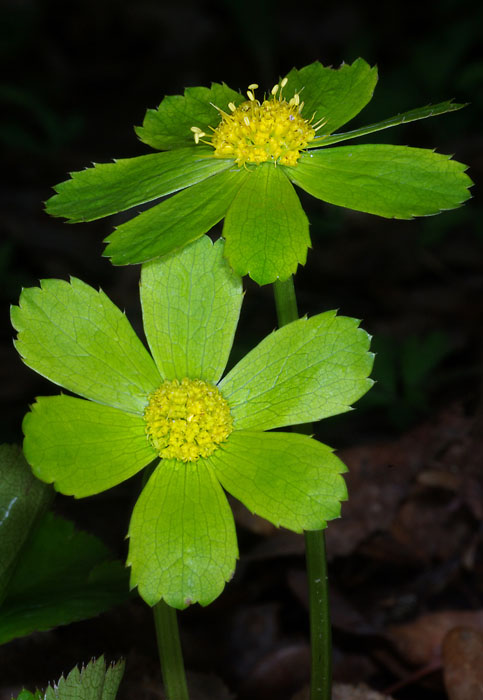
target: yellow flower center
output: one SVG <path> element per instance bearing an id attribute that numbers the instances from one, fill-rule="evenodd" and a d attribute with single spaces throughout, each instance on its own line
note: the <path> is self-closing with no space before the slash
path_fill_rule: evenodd
<path id="1" fill-rule="evenodd" d="M 269 161 L 286 165 L 296 165 L 301 153 L 315 136 L 317 130 L 325 123 L 323 119 L 312 125 L 313 117 L 309 120 L 302 118 L 303 103 L 298 92 L 287 102 L 282 96 L 282 91 L 288 81 L 285 77 L 281 82 L 273 87 L 269 98 L 260 103 L 255 97 L 254 92 L 258 85 L 254 84 L 250 85 L 247 94 L 249 99 L 236 107 L 234 103 L 229 103 L 230 114 L 225 112 L 214 105 L 221 115 L 221 121 L 210 136 L 195 126 L 191 128 L 196 143 L 202 141 L 212 146 L 215 150 L 215 158 L 233 158 L 239 167 L 248 163 L 258 164 Z"/>
<path id="2" fill-rule="evenodd" d="M 227 402 L 215 386 L 201 380 L 184 378 L 181 382 L 177 380 L 166 380 L 149 398 L 149 402 L 144 413 L 148 438 L 161 457 L 167 459 L 176 459 L 187 462 L 211 455 L 232 431 L 233 422 Z"/>

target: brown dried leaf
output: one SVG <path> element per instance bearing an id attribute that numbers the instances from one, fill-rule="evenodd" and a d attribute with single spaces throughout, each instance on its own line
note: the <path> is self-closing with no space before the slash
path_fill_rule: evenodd
<path id="1" fill-rule="evenodd" d="M 233 700 L 234 696 L 228 689 L 220 678 L 212 674 L 189 672 L 187 678 L 190 700 Z"/>
<path id="2" fill-rule="evenodd" d="M 377 630 L 368 623 L 356 609 L 349 600 L 340 593 L 336 588 L 331 586 L 329 595 L 331 616 L 331 622 L 333 626 L 350 634 L 357 635 L 368 635 L 372 636 L 377 634 Z M 287 582 L 289 587 L 297 598 L 304 606 L 308 610 L 309 606 L 308 599 L 308 586 L 306 572 L 293 569 L 287 573 Z"/>
<path id="3" fill-rule="evenodd" d="M 332 700 L 393 700 L 392 696 L 385 695 L 371 689 L 364 684 L 359 684 L 355 686 L 347 684 L 343 684 L 335 683 L 332 692 Z M 293 700 L 309 700 L 310 696 L 310 691 L 308 685 L 291 698 Z"/>
<path id="4" fill-rule="evenodd" d="M 269 698 L 277 698 L 277 700 L 289 699 L 294 691 L 309 679 L 310 671 L 310 646 L 305 642 L 288 643 L 281 647 L 270 652 L 261 659 L 251 671 L 242 687 L 238 696 L 240 700 L 265 700 Z"/>
<path id="5" fill-rule="evenodd" d="M 411 664 L 418 666 L 428 665 L 441 656 L 443 640 L 447 634 L 452 628 L 462 626 L 483 631 L 483 610 L 475 611 L 446 611 L 426 614 L 409 623 L 388 627 L 387 635 L 402 656 Z"/>
<path id="6" fill-rule="evenodd" d="M 327 530 L 327 538 L 328 552 L 330 556 L 344 556 L 350 554 L 362 542 L 375 532 L 388 530 L 399 505 L 407 496 L 411 482 L 434 449 L 435 435 L 435 426 L 423 425 L 405 435 L 399 440 L 343 450 L 339 455 L 350 470 L 345 476 L 350 499 L 342 505 L 342 519 L 331 522 Z"/>
<path id="7" fill-rule="evenodd" d="M 410 499 L 400 507 L 391 528 L 391 533 L 399 546 L 400 543 L 407 551 L 412 551 L 414 557 L 426 563 L 436 560 L 444 561 L 452 557 L 457 557 L 464 549 L 471 536 L 472 526 L 468 518 L 464 517 L 461 512 L 454 512 L 451 502 L 435 500 L 422 494 Z"/>
<path id="8" fill-rule="evenodd" d="M 345 476 L 350 498 L 342 507 L 342 518 L 331 522 L 327 530 L 328 557 L 349 555 L 361 544 L 377 533 L 389 531 L 400 506 L 411 498 L 413 492 L 420 494 L 422 489 L 432 494 L 436 489 L 454 493 L 454 502 L 465 506 L 474 517 L 483 520 L 483 479 L 481 471 L 481 462 L 483 454 L 483 437 L 476 431 L 472 430 L 473 420 L 466 417 L 459 405 L 453 405 L 439 414 L 436 419 L 421 425 L 394 441 L 362 446 L 341 451 L 340 456 L 349 468 L 349 473 Z M 426 551 L 419 555 L 426 557 Z"/>
<path id="9" fill-rule="evenodd" d="M 483 700 L 483 634 L 476 629 L 468 627 L 455 627 L 446 634 L 443 644 L 443 658 L 444 680 L 449 700 Z"/>

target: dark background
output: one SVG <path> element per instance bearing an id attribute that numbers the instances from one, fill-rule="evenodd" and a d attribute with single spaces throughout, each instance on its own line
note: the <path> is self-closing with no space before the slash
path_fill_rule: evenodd
<path id="1" fill-rule="evenodd" d="M 156 107 L 165 94 L 181 93 L 184 87 L 222 81 L 242 91 L 253 81 L 268 89 L 294 66 L 301 67 L 315 60 L 334 67 L 361 56 L 379 67 L 379 83 L 372 101 L 348 128 L 370 123 L 409 109 L 449 99 L 471 103 L 463 110 L 379 133 L 360 142 L 382 141 L 436 149 L 468 164 L 477 185 L 483 164 L 481 125 L 483 109 L 481 36 L 483 9 L 479 3 L 462 0 L 421 3 L 414 12 L 406 3 L 378 3 L 238 0 L 163 2 L 156 0 L 91 0 L 64 2 L 57 0 L 2 0 L 0 23 L 0 142 L 3 152 L 0 197 L 0 266 L 2 317 L 0 332 L 0 378 L 2 394 L 0 441 L 21 442 L 21 420 L 36 394 L 55 394 L 56 389 L 23 366 L 13 348 L 7 305 L 17 302 L 22 286 L 36 285 L 40 278 L 77 276 L 102 289 L 126 312 L 137 330 L 141 329 L 137 290 L 139 268 L 114 268 L 102 257 L 103 239 L 116 223 L 116 218 L 72 226 L 45 216 L 42 204 L 68 172 L 117 157 L 141 155 L 149 150 L 137 140 L 131 126 L 141 124 L 146 109 Z M 481 420 L 481 387 L 483 284 L 481 206 L 476 185 L 473 199 L 456 211 L 408 222 L 389 220 L 339 209 L 301 196 L 311 222 L 312 250 L 296 281 L 301 313 L 314 313 L 336 307 L 343 313 L 363 319 L 363 326 L 375 337 L 377 386 L 350 416 L 325 421 L 318 429 L 318 437 L 339 447 L 355 448 L 382 440 L 395 441 L 454 406 L 467 421 Z M 59 510 L 76 518 L 81 526 L 101 534 L 120 556 L 124 556 L 123 539 L 130 506 L 128 489 L 80 502 L 59 498 Z M 249 283 L 234 357 L 244 353 L 276 325 L 271 290 Z M 262 574 L 257 570 L 236 584 L 226 606 L 248 604 L 241 591 L 251 585 L 250 604 L 268 603 L 270 595 L 253 593 Z M 451 605 L 466 607 L 449 587 L 448 602 L 429 601 L 411 613 Z M 360 679 L 375 678 L 381 687 L 392 679 L 390 671 L 361 674 Z M 242 527 L 241 542 L 249 550 L 260 535 Z M 100 653 L 99 644 L 85 643 L 80 658 Z M 401 697 L 445 697 L 439 687 L 432 690 Z M 191 613 L 192 632 L 205 624 L 199 611 Z M 230 666 L 227 679 L 235 690 L 241 680 Z M 197 665 L 219 673 L 219 663 L 209 660 Z M 59 663 L 48 666 L 52 677 L 67 669 Z M 481 592 L 472 579 L 468 584 L 477 601 Z M 304 622 L 294 622 L 296 630 L 306 633 Z M 304 614 L 289 607 L 296 621 Z M 335 580 L 345 581 L 340 565 Z M 127 640 L 120 653 L 129 653 Z M 471 521 L 469 532 L 480 526 Z"/>

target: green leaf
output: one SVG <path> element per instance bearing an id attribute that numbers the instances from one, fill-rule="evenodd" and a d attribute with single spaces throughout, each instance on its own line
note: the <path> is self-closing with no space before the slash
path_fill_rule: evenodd
<path id="1" fill-rule="evenodd" d="M 215 383 L 219 380 L 228 360 L 239 315 L 242 299 L 242 280 L 232 272 L 223 257 L 223 240 L 218 240 L 214 245 L 208 237 L 204 236 L 179 252 L 143 265 L 141 279 L 141 296 L 145 333 L 153 356 L 163 376 L 169 379 L 198 378 Z"/>
<path id="2" fill-rule="evenodd" d="M 142 414 L 146 403 L 146 396 L 158 387 L 161 380 L 153 360 L 137 337 L 125 315 L 110 301 L 106 295 L 75 278 L 71 278 L 71 284 L 61 280 L 42 280 L 40 288 L 23 289 L 18 307 L 12 307 L 12 323 L 18 332 L 16 347 L 26 365 L 55 383 L 92 400 L 132 412 Z"/>
<path id="3" fill-rule="evenodd" d="M 124 660 L 114 665 L 110 665 L 107 670 L 103 655 L 99 659 L 93 660 L 85 667 L 83 666 L 80 671 L 77 666 L 68 674 L 67 678 L 61 677 L 58 683 L 53 686 L 48 686 L 44 700 L 115 700 L 124 671 Z"/>
<path id="4" fill-rule="evenodd" d="M 358 114 L 371 99 L 377 82 L 377 67 L 371 68 L 363 59 L 359 58 L 352 65 L 343 64 L 337 69 L 325 67 L 317 61 L 300 69 L 292 69 L 287 76 L 288 80 L 287 84 L 284 88 L 284 95 L 291 98 L 295 92 L 300 93 L 300 98 L 305 103 L 301 115 L 308 120 L 314 117 L 313 122 L 323 119 L 325 123 L 317 134 L 329 134 Z"/>
<path id="5" fill-rule="evenodd" d="M 48 512 L 33 534 L 23 552 L 10 584 L 8 594 L 0 610 L 0 644 L 15 638 L 94 616 L 125 600 L 128 595 L 127 573 L 120 563 L 112 560 L 109 552 L 97 537 L 75 530 L 72 523 Z"/>
<path id="6" fill-rule="evenodd" d="M 32 529 L 38 518 L 47 507 L 53 496 L 51 489 L 34 477 L 19 447 L 12 445 L 1 444 L 0 449 L 0 603 L 4 598 L 17 561 Z"/>
<path id="7" fill-rule="evenodd" d="M 109 242 L 104 254 L 112 258 L 113 264 L 118 265 L 141 263 L 168 254 L 181 248 L 200 237 L 223 218 L 238 189 L 242 185 L 246 172 L 238 169 L 233 172 L 223 172 L 179 193 L 146 211 L 135 218 L 120 226 L 105 240 Z"/>
<path id="8" fill-rule="evenodd" d="M 171 152 L 151 154 L 134 158 L 116 160 L 114 163 L 94 164 L 93 168 L 71 173 L 71 179 L 61 183 L 55 187 L 56 194 L 46 202 L 46 212 L 54 216 L 64 216 L 71 222 L 89 221 L 122 211 L 193 185 L 232 166 L 232 161 L 214 158 L 212 150 L 197 148 L 193 146 Z"/>
<path id="9" fill-rule="evenodd" d="M 216 107 L 226 111 L 229 101 L 237 105 L 246 100 L 244 96 L 223 84 L 212 83 L 211 88 L 201 87 L 187 88 L 183 95 L 166 96 L 156 110 L 151 109 L 147 111 L 142 127 L 136 127 L 136 132 L 141 141 L 154 148 L 162 150 L 192 145 L 194 141 L 191 126 L 197 126 L 208 134 L 210 126 L 216 127 L 220 121 L 220 116 Z"/>
<path id="10" fill-rule="evenodd" d="M 272 433 L 234 431 L 225 442 L 209 458 L 216 475 L 225 489 L 243 503 L 251 511 L 265 518 L 277 526 L 283 526 L 296 532 L 325 528 L 327 521 L 340 516 L 340 500 L 347 500 L 346 484 L 340 474 L 347 470 L 344 464 L 335 456 L 330 448 L 305 435 L 278 432 Z"/>
<path id="11" fill-rule="evenodd" d="M 23 427 L 25 435 L 24 448 L 25 454 L 37 477 L 49 483 L 53 482 L 57 491 L 80 498 L 101 492 L 114 486 L 131 477 L 157 457 L 157 453 L 147 441 L 144 418 L 114 408 L 67 396 L 63 395 L 51 397 L 38 397 L 31 410 L 24 418 Z"/>
<path id="12" fill-rule="evenodd" d="M 472 183 L 469 177 L 464 173 L 466 166 L 432 150 L 382 144 L 368 144 L 321 149 L 304 154 L 296 167 L 283 166 L 293 182 L 318 199 L 340 206 L 385 217 L 408 219 L 417 216 L 434 214 L 457 207 L 470 197 L 468 190 Z"/>
<path id="13" fill-rule="evenodd" d="M 336 316 L 336 311 L 329 311 L 308 319 L 302 318 L 277 330 L 267 337 L 238 363 L 221 382 L 219 386 L 223 396 L 228 401 L 236 429 L 249 429 L 264 430 L 314 421 L 350 410 L 351 404 L 368 391 L 373 383 L 367 378 L 373 365 L 373 354 L 368 352 L 370 338 L 367 333 L 358 327 L 359 321 L 350 317 Z"/>
<path id="14" fill-rule="evenodd" d="M 130 544 L 127 564 L 132 567 L 131 586 L 138 586 L 139 594 L 152 607 L 162 598 L 169 605 L 180 610 L 197 601 L 204 606 L 212 602 L 222 591 L 226 582 L 233 574 L 238 553 L 234 523 L 232 513 L 222 489 L 209 466 L 202 458 L 195 463 L 183 463 L 176 460 L 164 460 L 156 469 L 141 494 L 134 509 L 129 530 Z"/>
<path id="15" fill-rule="evenodd" d="M 35 693 L 31 693 L 30 691 L 23 689 L 17 697 L 16 700 L 44 700 L 44 695 L 41 691 L 37 690 Z"/>
<path id="16" fill-rule="evenodd" d="M 430 105 L 408 111 L 374 124 L 347 132 L 318 137 L 308 145 L 308 149 L 324 147 L 328 145 L 352 139 L 391 127 L 434 116 L 458 110 L 467 105 L 454 103 L 450 100 L 436 105 Z"/>
<path id="17" fill-rule="evenodd" d="M 227 212 L 223 232 L 226 241 L 225 254 L 234 270 L 242 276 L 248 273 L 252 279 L 262 285 L 273 282 L 278 279 L 284 280 L 296 272 L 299 263 L 305 263 L 310 240 L 307 218 L 302 208 L 298 197 L 281 167 L 266 163 L 247 171 L 244 181 Z"/>

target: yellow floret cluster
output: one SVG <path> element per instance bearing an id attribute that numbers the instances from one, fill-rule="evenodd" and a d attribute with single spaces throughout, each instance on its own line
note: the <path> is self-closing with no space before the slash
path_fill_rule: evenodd
<path id="1" fill-rule="evenodd" d="M 201 380 L 184 378 L 181 382 L 177 380 L 166 380 L 149 398 L 149 402 L 144 413 L 148 438 L 161 457 L 167 459 L 177 459 L 185 462 L 194 461 L 212 454 L 220 443 L 224 441 L 232 431 L 233 421 L 228 404 L 215 386 Z"/>
<path id="2" fill-rule="evenodd" d="M 285 84 L 286 79 L 272 89 L 271 96 L 260 103 L 254 96 L 255 83 L 249 87 L 247 93 L 249 100 L 244 102 L 237 107 L 232 103 L 228 105 L 230 113 L 225 112 L 217 107 L 222 120 L 210 136 L 197 127 L 192 127 L 196 144 L 201 141 L 211 145 L 215 150 L 214 156 L 221 158 L 233 158 L 239 167 L 248 163 L 258 164 L 269 161 L 291 166 L 296 165 L 301 153 L 315 136 L 319 124 L 313 124 L 301 116 L 303 105 L 297 92 L 289 101 L 282 98 L 282 88 Z"/>

